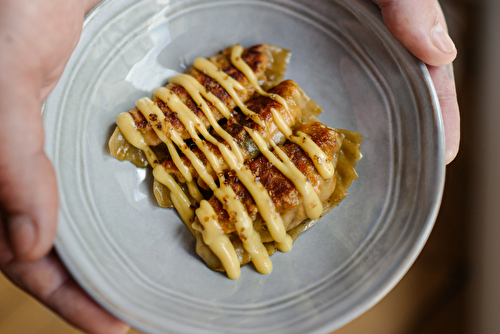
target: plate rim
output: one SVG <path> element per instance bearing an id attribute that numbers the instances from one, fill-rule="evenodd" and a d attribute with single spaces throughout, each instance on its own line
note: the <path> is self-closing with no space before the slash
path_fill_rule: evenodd
<path id="1" fill-rule="evenodd" d="M 369 300 L 365 298 L 365 303 L 352 310 L 343 317 L 338 318 L 323 326 L 317 327 L 312 333 L 322 333 L 328 330 L 332 330 L 337 329 L 356 318 L 379 302 L 401 279 L 405 275 L 420 253 L 428 238 L 431 232 L 438 214 L 443 192 L 445 175 L 444 152 L 444 133 L 439 102 L 435 88 L 427 68 L 423 63 L 420 63 L 419 69 L 428 88 L 435 114 L 434 117 L 441 143 L 437 143 L 440 152 L 437 160 L 438 168 L 437 173 L 439 182 L 435 204 L 429 214 L 429 217 L 424 229 L 420 231 L 419 236 L 408 254 L 414 255 L 404 259 L 394 271 L 389 279 L 385 280 L 382 288 L 377 290 L 373 297 Z M 125 320 L 137 328 L 144 330 L 149 330 L 149 328 L 144 328 L 142 324 L 128 317 L 125 317 L 114 308 L 110 306 L 104 297 L 97 294 L 74 267 L 69 258 L 69 255 L 64 252 L 64 243 L 58 234 L 54 244 L 57 252 L 72 275 L 80 286 L 84 287 L 85 291 L 105 309 L 119 319 Z M 84 27 L 88 24 L 101 8 L 114 0 L 103 0 L 86 15 L 84 22 Z M 360 1 L 354 0 L 350 3 L 356 3 L 361 6 Z M 350 1 L 343 0 L 344 4 Z"/>

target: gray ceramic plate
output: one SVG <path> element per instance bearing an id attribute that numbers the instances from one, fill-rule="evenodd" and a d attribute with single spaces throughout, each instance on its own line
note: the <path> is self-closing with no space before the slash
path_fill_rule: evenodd
<path id="1" fill-rule="evenodd" d="M 112 313 L 141 330 L 151 333 L 324 333 L 340 327 L 375 304 L 396 284 L 414 261 L 430 233 L 440 203 L 445 172 L 443 128 L 434 89 L 425 66 L 410 55 L 392 38 L 383 25 L 378 8 L 369 1 L 289 0 L 264 1 L 122 0 L 102 2 L 87 18 L 81 40 L 60 82 L 45 104 L 44 119 L 47 134 L 46 149 L 57 171 L 60 188 L 60 217 L 56 247 L 65 263 L 86 291 Z M 131 108 L 137 99 L 149 95 L 171 76 L 186 69 L 198 55 L 207 57 L 236 42 L 247 46 L 270 42 L 293 51 L 287 77 L 296 80 L 325 110 L 320 119 L 328 125 L 355 130 L 364 135 L 364 157 L 357 167 L 360 177 L 349 190 L 350 196 L 312 229 L 300 236 L 291 253 L 273 255 L 274 272 L 266 276 L 258 274 L 251 265 L 243 268 L 241 278 L 236 281 L 229 280 L 222 274 L 210 271 L 195 254 L 193 240 L 174 211 L 160 208 L 153 202 L 151 173 L 110 157 L 106 145 L 118 114 Z"/>

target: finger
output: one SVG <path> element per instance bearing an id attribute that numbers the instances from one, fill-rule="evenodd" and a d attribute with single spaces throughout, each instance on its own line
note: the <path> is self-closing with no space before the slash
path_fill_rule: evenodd
<path id="1" fill-rule="evenodd" d="M 447 27 L 442 10 L 437 0 L 374 0 L 381 9 L 385 24 L 394 37 L 419 59 L 428 64 L 435 66 L 442 66 L 452 62 L 455 59 L 457 52 L 454 44 L 447 32 Z"/>
<path id="2" fill-rule="evenodd" d="M 460 121 L 459 108 L 457 100 L 455 84 L 452 64 L 440 67 L 427 66 L 435 86 L 441 108 L 444 126 L 446 153 L 446 165 L 453 161 L 457 154 L 459 149 L 460 137 Z"/>
<path id="3" fill-rule="evenodd" d="M 2 270 L 14 283 L 34 296 L 70 323 L 87 333 L 96 334 L 122 334 L 127 332 L 129 327 L 113 317 L 88 297 L 70 276 L 54 252 L 35 262 L 27 262 L 13 261 L 3 265 Z"/>
<path id="4" fill-rule="evenodd" d="M 29 77 L 23 69 L 8 67 L 3 67 L 0 76 L 0 84 L 3 88 L 0 92 L 0 205 L 1 221 L 7 231 L 9 243 L 15 256 L 19 259 L 26 260 L 34 260 L 43 256 L 51 249 L 56 230 L 57 206 L 57 191 L 55 174 L 51 165 L 43 150 L 43 130 L 41 114 L 41 103 L 38 98 L 37 89 L 37 78 Z"/>

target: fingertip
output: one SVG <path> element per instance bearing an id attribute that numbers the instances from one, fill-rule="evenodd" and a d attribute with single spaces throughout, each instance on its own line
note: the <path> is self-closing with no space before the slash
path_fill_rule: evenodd
<path id="1" fill-rule="evenodd" d="M 128 333 L 131 327 L 125 324 L 120 322 L 120 323 L 116 325 L 116 333 L 119 334 L 124 334 Z"/>
<path id="2" fill-rule="evenodd" d="M 439 21 L 438 21 L 431 31 L 431 38 L 434 44 L 437 49 L 445 54 L 449 54 L 451 56 L 456 54 L 456 48 L 454 43 L 449 35 L 445 29 Z"/>
<path id="3" fill-rule="evenodd" d="M 445 141 L 446 153 L 446 164 L 451 163 L 456 157 L 459 151 L 460 143 L 460 114 L 458 102 L 456 97 L 456 93 L 454 92 L 448 95 L 442 93 L 439 97 L 444 126 Z"/>
<path id="4" fill-rule="evenodd" d="M 425 0 L 421 1 L 407 0 L 390 1 L 376 0 L 381 9 L 385 24 L 393 36 L 416 57 L 425 63 L 434 66 L 442 66 L 450 63 L 456 58 L 457 50 L 453 41 L 448 33 L 444 16 L 438 1 L 434 0 Z"/>
<path id="5" fill-rule="evenodd" d="M 113 318 L 109 325 L 105 328 L 105 330 L 101 332 L 100 330 L 96 331 L 96 333 L 111 334 L 124 334 L 128 333 L 131 328 L 130 326 L 122 322 L 117 319 Z"/>
<path id="6" fill-rule="evenodd" d="M 32 248 L 24 255 L 23 260 L 27 261 L 31 261 L 39 259 L 46 255 L 53 247 L 54 240 L 57 232 L 57 221 L 58 203 L 57 184 L 55 172 L 50 161 L 43 151 L 35 160 L 39 161 L 37 166 L 39 175 L 44 181 L 40 180 L 37 184 L 32 187 L 35 194 L 39 197 L 36 205 L 31 208 L 31 212 L 34 217 L 33 219 L 35 228 L 36 240 Z"/>
<path id="7" fill-rule="evenodd" d="M 15 258 L 23 261 L 31 259 L 30 250 L 34 247 L 36 240 L 36 234 L 34 223 L 31 218 L 25 215 L 12 215 L 7 218 L 7 226 L 9 238 L 11 249 L 14 254 Z"/>
<path id="8" fill-rule="evenodd" d="M 447 146 L 446 153 L 446 165 L 447 165 L 454 161 L 456 157 L 457 156 L 459 151 L 458 146 L 455 150 L 455 148 L 448 148 Z"/>
<path id="9" fill-rule="evenodd" d="M 22 262 L 31 262 L 36 261 L 45 256 L 53 247 L 53 238 L 49 237 L 51 241 L 47 242 L 39 242 L 40 237 L 38 230 L 32 220 L 17 216 L 7 220 L 9 221 L 7 227 L 9 234 L 9 247 L 15 259 Z M 48 234 L 51 233 L 47 231 L 42 233 Z M 47 239 L 47 236 L 43 236 L 43 239 Z"/>
<path id="10" fill-rule="evenodd" d="M 43 152 L 31 156 L 29 160 L 31 166 L 22 171 L 20 167 L 16 172 L 9 172 L 3 171 L 1 178 L 11 177 L 11 182 L 4 183 L 1 196 L 4 206 L 4 218 L 9 246 L 16 260 L 28 262 L 35 261 L 45 256 L 52 248 L 56 233 L 57 205 L 57 186 L 54 172 L 49 160 Z M 21 174 L 30 176 L 24 179 Z"/>
<path id="11" fill-rule="evenodd" d="M 440 106 L 444 130 L 445 142 L 445 159 L 447 165 L 454 160 L 458 153 L 460 144 L 460 111 L 456 93 L 452 64 L 440 67 L 428 66 L 427 67 L 435 87 Z"/>
<path id="12" fill-rule="evenodd" d="M 438 22 L 436 26 L 432 29 L 431 34 L 431 40 L 435 49 L 436 50 L 430 50 L 426 52 L 422 52 L 420 59 L 425 63 L 432 66 L 444 66 L 453 62 L 457 55 L 457 50 L 455 45 L 453 41 L 447 32 L 442 25 Z"/>
<path id="13" fill-rule="evenodd" d="M 457 156 L 459 151 L 460 145 L 460 121 L 458 103 L 454 102 L 452 106 L 448 106 L 449 109 L 443 113 L 443 120 L 445 123 L 445 135 L 446 157 L 446 165 L 450 164 Z"/>

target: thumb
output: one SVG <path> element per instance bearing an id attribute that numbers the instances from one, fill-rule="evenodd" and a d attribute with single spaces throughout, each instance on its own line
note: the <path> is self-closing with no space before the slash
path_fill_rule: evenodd
<path id="1" fill-rule="evenodd" d="M 7 233 L 13 255 L 19 260 L 30 261 L 39 259 L 47 253 L 52 247 L 56 231 L 57 207 L 57 190 L 55 174 L 51 165 L 43 150 L 43 129 L 41 113 L 41 105 L 34 80 L 22 80 L 16 79 L 8 85 L 2 85 L 5 89 L 0 90 L 0 204 L 1 222 Z"/>
<path id="2" fill-rule="evenodd" d="M 394 37 L 419 59 L 425 63 L 434 66 L 442 66 L 451 63 L 456 57 L 457 51 L 453 42 L 448 34 L 446 24 L 442 10 L 437 0 L 374 0 L 381 9 L 385 24 Z"/>

